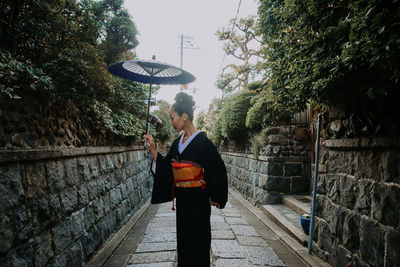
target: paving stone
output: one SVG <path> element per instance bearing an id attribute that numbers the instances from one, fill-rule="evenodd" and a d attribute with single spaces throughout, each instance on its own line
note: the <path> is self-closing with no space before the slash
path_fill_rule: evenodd
<path id="1" fill-rule="evenodd" d="M 226 223 L 224 221 L 223 223 L 219 222 L 211 222 L 211 229 L 214 230 L 228 230 L 232 228 Z"/>
<path id="2" fill-rule="evenodd" d="M 167 262 L 174 262 L 176 253 L 175 251 L 171 252 L 172 251 L 165 251 L 167 252 L 163 252 L 137 253 L 133 254 L 131 258 L 129 259 L 128 264 L 138 264 L 146 263 Z"/>
<path id="3" fill-rule="evenodd" d="M 230 211 L 226 210 L 228 211 L 223 210 L 222 212 L 225 217 L 241 217 L 241 214 L 237 211 Z"/>
<path id="4" fill-rule="evenodd" d="M 156 227 L 152 228 L 148 227 L 147 231 L 146 229 L 146 234 L 148 234 L 152 232 L 157 233 L 176 233 L 176 227 Z"/>
<path id="5" fill-rule="evenodd" d="M 218 259 L 217 258 L 215 267 L 251 267 L 254 265 L 252 265 L 245 259 Z"/>
<path id="6" fill-rule="evenodd" d="M 247 221 L 242 218 L 236 217 L 227 217 L 226 220 L 228 224 L 235 225 L 249 225 Z"/>
<path id="7" fill-rule="evenodd" d="M 234 208 L 230 202 L 228 201 L 225 206 L 225 208 Z"/>
<path id="8" fill-rule="evenodd" d="M 251 236 L 237 236 L 238 241 L 240 245 L 247 246 L 268 246 L 267 242 L 262 238 L 261 237 Z"/>
<path id="9" fill-rule="evenodd" d="M 211 209 L 211 214 L 221 215 L 222 214 L 222 210 L 217 208 L 213 206 Z"/>
<path id="10" fill-rule="evenodd" d="M 232 229 L 237 236 L 259 236 L 259 234 L 255 231 L 253 227 L 246 225 L 231 225 Z"/>
<path id="11" fill-rule="evenodd" d="M 139 244 L 135 252 L 135 253 L 146 252 L 152 252 L 171 251 L 175 251 L 176 249 L 176 242 L 171 242 L 151 243 L 144 243 L 144 242 Z"/>
<path id="12" fill-rule="evenodd" d="M 225 258 L 245 258 L 245 256 L 240 247 L 237 241 L 238 240 L 212 240 L 211 245 L 212 250 L 214 255 L 218 257 Z"/>
<path id="13" fill-rule="evenodd" d="M 174 233 L 158 233 L 150 232 L 149 234 L 145 234 L 143 239 L 142 242 L 149 243 L 168 242 L 175 242 L 176 240 L 176 234 Z"/>
<path id="14" fill-rule="evenodd" d="M 164 227 L 176 227 L 176 221 L 174 220 L 169 220 L 167 219 L 163 221 L 160 220 L 156 221 L 152 221 L 149 225 L 149 227 L 154 228 L 159 227 L 157 228 Z"/>
<path id="15" fill-rule="evenodd" d="M 158 213 L 154 216 L 157 217 L 164 217 L 162 218 L 167 217 L 171 217 L 175 218 L 176 217 L 176 213 L 170 213 L 167 212 L 163 213 Z"/>
<path id="16" fill-rule="evenodd" d="M 243 246 L 243 247 L 251 262 L 256 265 L 269 266 L 286 266 L 279 258 L 272 249 L 273 248 L 267 247 L 261 247 L 247 246 Z"/>
<path id="17" fill-rule="evenodd" d="M 139 264 L 128 264 L 127 267 L 172 267 L 174 266 L 174 262 L 160 262 L 158 263 Z"/>
<path id="18" fill-rule="evenodd" d="M 235 237 L 234 233 L 230 230 L 212 230 L 212 239 L 235 239 Z"/>
<path id="19" fill-rule="evenodd" d="M 210 219 L 211 222 L 223 222 L 221 223 L 225 222 L 225 220 L 223 216 L 219 215 L 212 215 Z"/>

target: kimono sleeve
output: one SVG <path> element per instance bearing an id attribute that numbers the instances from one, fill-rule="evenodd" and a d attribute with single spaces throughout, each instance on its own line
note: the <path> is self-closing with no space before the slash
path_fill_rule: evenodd
<path id="1" fill-rule="evenodd" d="M 154 179 L 151 202 L 153 204 L 157 204 L 172 201 L 172 194 L 173 178 L 172 167 L 169 159 L 170 158 L 168 154 L 165 158 L 158 152 L 156 164 L 156 169 L 155 173 L 152 171 Z"/>
<path id="2" fill-rule="evenodd" d="M 213 143 L 210 141 L 208 141 L 206 146 L 206 152 L 205 157 L 207 158 L 206 163 L 204 167 L 205 173 L 205 178 L 209 191 L 210 196 L 212 201 L 219 203 L 221 209 L 225 207 L 228 197 L 228 193 L 227 174 L 225 165 L 221 157 Z"/>

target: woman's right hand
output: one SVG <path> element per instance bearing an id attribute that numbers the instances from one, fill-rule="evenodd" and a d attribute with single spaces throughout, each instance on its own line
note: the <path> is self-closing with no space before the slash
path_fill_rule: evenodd
<path id="1" fill-rule="evenodd" d="M 149 133 L 145 133 L 143 137 L 143 141 L 146 143 L 146 147 L 148 147 L 148 148 L 153 155 L 153 159 L 156 160 L 158 152 L 157 147 L 156 149 L 155 143 L 153 138 Z"/>

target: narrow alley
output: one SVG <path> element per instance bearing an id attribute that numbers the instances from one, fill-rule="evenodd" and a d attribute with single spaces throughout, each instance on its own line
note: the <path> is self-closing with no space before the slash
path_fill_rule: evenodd
<path id="1" fill-rule="evenodd" d="M 284 243 L 277 234 L 272 231 L 251 210 L 257 209 L 234 192 L 230 192 L 229 201 L 224 209 L 219 210 L 213 206 L 212 211 L 211 222 L 212 232 L 211 255 L 211 266 L 221 267 L 226 266 L 232 267 L 237 266 L 243 267 L 248 266 L 325 266 L 312 256 L 300 257 L 301 248 L 295 252 Z M 147 266 L 162 267 L 176 266 L 176 241 L 175 214 L 171 209 L 171 203 L 165 203 L 160 205 L 148 205 L 146 210 L 141 217 L 129 231 L 125 228 L 126 236 L 118 241 L 113 239 L 109 243 L 114 249 L 105 247 L 92 261 L 88 266 L 114 266 L 143 267 Z"/>

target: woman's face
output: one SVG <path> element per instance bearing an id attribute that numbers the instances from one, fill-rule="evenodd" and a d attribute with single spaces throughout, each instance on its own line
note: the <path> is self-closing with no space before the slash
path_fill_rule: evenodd
<path id="1" fill-rule="evenodd" d="M 182 131 L 185 123 L 184 116 L 186 114 L 182 114 L 182 116 L 180 116 L 172 109 L 171 108 L 170 114 L 171 124 L 175 131 L 179 132 Z"/>

